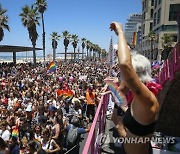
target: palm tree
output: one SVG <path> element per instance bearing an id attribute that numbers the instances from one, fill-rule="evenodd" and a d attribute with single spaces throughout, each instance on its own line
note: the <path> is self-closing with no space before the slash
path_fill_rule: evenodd
<path id="1" fill-rule="evenodd" d="M 72 44 L 74 49 L 74 63 L 76 58 L 76 54 L 75 50 L 77 47 L 77 45 L 79 41 L 78 36 L 75 34 L 74 33 L 71 37 Z"/>
<path id="2" fill-rule="evenodd" d="M 45 12 L 47 8 L 47 4 L 45 0 L 36 0 L 36 3 L 35 4 L 38 10 L 41 15 L 42 22 L 43 34 L 42 33 L 43 41 L 43 53 L 44 63 L 45 61 L 45 33 L 44 18 L 44 12 Z"/>
<path id="3" fill-rule="evenodd" d="M 89 44 L 89 57 L 91 60 L 92 56 L 92 48 L 93 46 L 92 42 L 87 43 Z"/>
<path id="4" fill-rule="evenodd" d="M 91 43 L 88 39 L 86 42 L 87 55 L 87 59 L 89 59 L 89 52 L 88 52 L 90 48 L 90 43 Z"/>
<path id="5" fill-rule="evenodd" d="M 97 50 L 99 61 L 101 59 L 102 51 L 102 50 L 99 46 L 98 44 L 97 46 Z"/>
<path id="6" fill-rule="evenodd" d="M 102 59 L 103 57 L 103 59 L 107 57 L 108 53 L 105 49 L 101 49 Z"/>
<path id="7" fill-rule="evenodd" d="M 157 37 L 154 31 L 152 31 L 148 34 L 147 38 L 150 42 L 151 47 L 150 54 L 150 61 L 152 61 L 153 57 L 153 45 L 156 40 L 157 40 Z"/>
<path id="8" fill-rule="evenodd" d="M 95 56 L 95 61 L 97 58 L 97 54 L 101 52 L 99 52 L 99 47 L 96 43 L 94 46 Z"/>
<path id="9" fill-rule="evenodd" d="M 30 8 L 28 5 L 24 5 L 26 6 L 22 8 L 22 13 L 19 14 L 19 15 L 21 18 L 22 22 L 25 27 L 27 27 L 27 29 L 29 33 L 29 39 L 31 40 L 33 47 L 33 61 L 35 65 L 36 63 L 36 54 L 35 49 L 36 43 L 38 36 L 38 34 L 36 28 L 37 25 L 40 25 L 39 22 L 40 17 L 38 15 L 37 9 L 34 9 L 33 4 Z"/>
<path id="10" fill-rule="evenodd" d="M 6 10 L 4 10 L 1 5 L 0 3 L 0 42 L 3 40 L 4 36 L 4 29 L 8 29 L 6 30 L 10 31 L 10 29 L 7 23 L 8 23 L 8 16 L 4 14 L 8 11 Z"/>
<path id="11" fill-rule="evenodd" d="M 55 63 L 56 55 L 56 51 L 58 43 L 57 41 L 59 40 L 61 36 L 57 34 L 59 33 L 56 32 L 51 32 L 53 33 L 49 35 L 51 35 L 52 42 L 53 56 L 53 60 Z"/>
<path id="12" fill-rule="evenodd" d="M 94 61 L 95 55 L 94 56 L 95 51 L 95 44 L 91 43 L 90 52 L 91 50 L 91 57 Z"/>
<path id="13" fill-rule="evenodd" d="M 173 43 L 174 43 L 172 35 L 168 34 L 164 34 L 162 38 L 161 36 L 162 43 L 162 47 L 164 48 L 162 55 L 162 59 L 164 59 L 165 60 L 168 56 L 172 48 Z"/>
<path id="14" fill-rule="evenodd" d="M 86 45 L 86 38 L 82 38 L 81 40 L 82 44 L 81 43 L 82 47 L 82 59 L 84 59 L 84 49 Z"/>
<path id="15" fill-rule="evenodd" d="M 62 36 L 64 39 L 65 53 L 65 61 L 66 63 L 67 55 L 67 51 L 69 43 L 69 40 L 71 36 L 69 32 L 67 31 L 62 32 L 63 35 Z"/>

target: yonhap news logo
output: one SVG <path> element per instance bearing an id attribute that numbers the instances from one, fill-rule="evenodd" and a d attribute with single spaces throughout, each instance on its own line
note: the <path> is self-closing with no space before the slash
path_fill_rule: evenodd
<path id="1" fill-rule="evenodd" d="M 126 138 L 122 137 L 114 137 L 112 136 L 108 133 L 102 133 L 98 135 L 96 139 L 96 143 L 99 147 L 103 147 L 106 146 L 111 143 L 120 143 L 118 144 L 127 143 L 138 144 L 150 142 L 150 141 L 158 144 L 167 144 L 171 143 L 171 144 L 175 143 L 175 137 L 162 137 L 158 136 L 160 137 L 155 136 L 151 137 L 124 137 Z"/>
<path id="2" fill-rule="evenodd" d="M 103 133 L 99 134 L 96 138 L 96 143 L 99 147 L 103 148 L 102 147 L 106 146 L 110 143 L 111 143 L 110 137 L 109 133 Z"/>

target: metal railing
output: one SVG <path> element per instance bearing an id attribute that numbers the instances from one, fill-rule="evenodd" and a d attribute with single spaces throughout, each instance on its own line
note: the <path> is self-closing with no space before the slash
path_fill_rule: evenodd
<path id="1" fill-rule="evenodd" d="M 93 122 L 91 126 L 91 128 L 86 141 L 82 154 L 87 154 L 89 153 L 94 154 L 98 154 L 100 153 L 100 149 L 98 144 L 96 142 L 96 137 L 103 132 L 104 132 L 105 127 L 106 113 L 107 108 L 109 100 L 109 93 L 106 93 L 102 95 L 101 98 L 100 102 L 96 111 L 96 112 Z M 98 123 L 99 121 L 99 125 Z M 97 133 L 96 131 L 97 129 Z"/>

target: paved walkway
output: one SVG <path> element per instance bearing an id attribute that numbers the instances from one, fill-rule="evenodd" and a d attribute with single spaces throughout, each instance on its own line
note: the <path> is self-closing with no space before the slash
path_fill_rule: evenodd
<path id="1" fill-rule="evenodd" d="M 115 128 L 114 129 L 114 124 L 111 119 L 111 116 L 109 116 L 106 118 L 106 122 L 105 133 L 106 139 L 104 140 L 104 144 L 102 146 L 101 154 L 120 154 L 121 147 L 116 147 L 119 145 L 115 146 L 115 141 L 116 140 L 113 140 L 118 138 L 118 134 Z"/>

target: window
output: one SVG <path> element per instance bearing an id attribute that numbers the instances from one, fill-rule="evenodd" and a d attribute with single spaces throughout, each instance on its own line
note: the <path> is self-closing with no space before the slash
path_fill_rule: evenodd
<path id="1" fill-rule="evenodd" d="M 157 20 L 157 24 L 159 24 L 161 15 L 161 7 L 158 11 Z"/>
<path id="2" fill-rule="evenodd" d="M 147 4 L 147 0 L 143 1 L 145 2 L 144 5 L 145 10 L 147 7 L 146 8 Z"/>
<path id="3" fill-rule="evenodd" d="M 154 21 L 153 19 L 154 25 L 155 26 L 156 25 L 157 13 L 155 13 L 154 16 Z"/>
<path id="4" fill-rule="evenodd" d="M 143 24 L 142 31 L 144 35 L 145 29 L 145 24 Z"/>
<path id="5" fill-rule="evenodd" d="M 155 9 L 157 6 L 157 0 L 155 0 L 154 3 Z"/>
<path id="6" fill-rule="evenodd" d="M 154 0 L 151 0 L 151 6 L 154 6 Z"/>
<path id="7" fill-rule="evenodd" d="M 153 9 L 151 9 L 151 15 L 150 17 L 152 20 L 153 16 Z"/>
<path id="8" fill-rule="evenodd" d="M 176 25 L 163 25 L 162 27 L 162 31 L 178 31 L 178 26 Z"/>
<path id="9" fill-rule="evenodd" d="M 171 4 L 170 6 L 169 17 L 169 21 L 175 21 L 176 20 L 178 11 L 180 11 L 180 4 Z"/>
<path id="10" fill-rule="evenodd" d="M 144 1 L 142 4 L 142 10 L 144 10 Z"/>
<path id="11" fill-rule="evenodd" d="M 152 31 L 153 23 L 150 23 L 150 30 L 148 31 Z"/>
<path id="12" fill-rule="evenodd" d="M 157 4 L 161 4 L 161 0 L 159 0 L 159 3 Z"/>

